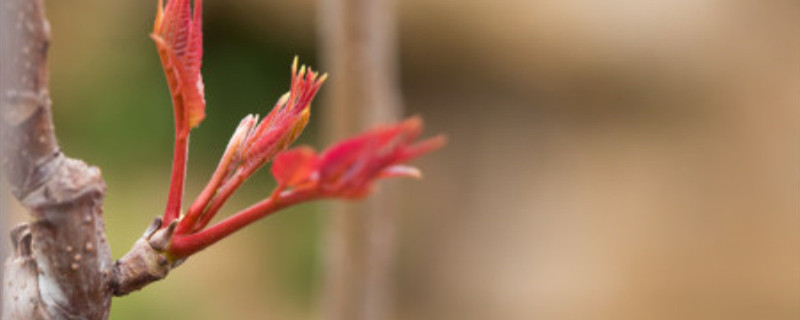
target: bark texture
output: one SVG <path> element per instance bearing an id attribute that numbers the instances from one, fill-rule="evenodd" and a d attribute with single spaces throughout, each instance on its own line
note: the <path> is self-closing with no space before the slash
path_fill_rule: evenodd
<path id="1" fill-rule="evenodd" d="M 333 141 L 353 135 L 377 124 L 395 122 L 403 111 L 399 88 L 397 67 L 394 0 L 320 0 L 320 31 L 322 42 L 324 68 L 331 74 L 332 79 L 328 91 L 328 105 L 324 111 L 327 136 Z M 380 191 L 372 195 L 363 203 L 332 203 L 329 208 L 333 213 L 327 227 L 325 267 L 322 308 L 322 318 L 328 320 L 377 319 L 393 319 L 393 306 L 395 250 L 395 211 L 398 207 L 396 193 L 388 186 L 383 186 Z"/>
<path id="2" fill-rule="evenodd" d="M 46 58 L 50 39 L 49 25 L 45 18 L 41 0 L 2 0 L 2 32 L 0 42 L 0 59 L 2 66 L 0 77 L 0 90 L 1 96 L 0 114 L 2 142 L 2 171 L 13 195 L 28 209 L 34 221 L 17 226 L 12 232 L 13 254 L 6 260 L 2 319 L 107 319 L 111 298 L 109 291 L 111 260 L 110 249 L 106 240 L 101 207 L 105 191 L 105 185 L 98 169 L 66 157 L 60 151 L 55 137 L 51 115 Z"/>

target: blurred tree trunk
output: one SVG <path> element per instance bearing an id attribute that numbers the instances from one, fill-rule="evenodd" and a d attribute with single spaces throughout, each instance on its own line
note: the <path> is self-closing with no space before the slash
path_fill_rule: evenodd
<path id="1" fill-rule="evenodd" d="M 49 77 L 46 60 L 50 37 L 49 23 L 45 19 L 42 0 L 1 0 L 0 5 L 0 62 L 0 135 L 2 139 L 0 154 L 3 175 L 10 191 L 31 214 L 33 221 L 15 227 L 11 232 L 13 249 L 4 267 L 2 319 L 105 319 L 108 315 L 112 294 L 110 288 L 113 264 L 105 234 L 101 205 L 105 192 L 105 186 L 98 169 L 62 155 L 54 135 L 48 86 Z"/>
<path id="2" fill-rule="evenodd" d="M 394 1 L 388 0 L 321 0 L 319 13 L 323 63 L 331 76 L 326 105 L 324 110 L 326 139 L 330 142 L 353 135 L 377 124 L 396 121 L 401 113 L 401 96 L 398 84 Z M 388 319 L 393 318 L 393 305 L 395 249 L 395 212 L 398 207 L 397 194 L 389 186 L 385 186 L 363 203 L 329 203 L 332 213 L 327 229 L 322 307 L 322 318 L 328 320 Z"/>

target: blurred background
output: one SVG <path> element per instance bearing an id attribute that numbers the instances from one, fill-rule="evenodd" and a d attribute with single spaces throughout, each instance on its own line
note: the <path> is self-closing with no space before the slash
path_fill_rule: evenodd
<path id="1" fill-rule="evenodd" d="M 449 146 L 416 162 L 426 174 L 423 180 L 386 181 L 403 195 L 399 211 L 396 319 L 800 319 L 800 148 L 800 2 L 727 0 L 493 1 L 398 0 L 397 4 L 401 84 L 407 114 L 423 115 L 428 134 L 447 133 Z M 101 168 L 108 187 L 105 218 L 115 259 L 125 253 L 165 205 L 172 154 L 173 119 L 169 94 L 152 41 L 148 37 L 155 15 L 156 1 L 47 1 L 53 37 L 50 59 L 55 122 L 61 147 L 69 155 Z M 266 219 L 193 257 L 165 280 L 112 303 L 112 319 L 315 319 L 320 311 L 323 227 L 328 216 L 323 202 L 296 207 Z M 205 6 L 205 56 L 203 69 L 208 103 L 206 121 L 192 134 L 187 197 L 197 195 L 209 177 L 234 127 L 246 113 L 265 113 L 288 87 L 290 59 L 297 53 L 304 62 L 319 67 L 318 7 L 315 1 L 206 0 Z M 274 184 L 265 170 L 245 185 L 224 211 L 230 213 L 266 196 Z M 299 142 L 324 148 L 321 125 L 327 92 L 323 86 L 309 127 Z M 18 212 L 5 226 L 26 218 Z"/>

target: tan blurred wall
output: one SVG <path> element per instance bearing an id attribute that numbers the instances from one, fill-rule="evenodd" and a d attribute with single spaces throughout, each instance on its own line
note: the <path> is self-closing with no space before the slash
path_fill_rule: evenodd
<path id="1" fill-rule="evenodd" d="M 800 10 L 797 2 L 693 1 L 572 1 L 430 2 L 403 1 L 408 103 L 439 131 L 450 133 L 452 143 L 439 158 L 422 161 L 429 178 L 410 189 L 408 210 L 404 308 L 408 319 L 795 319 L 800 317 L 800 271 L 798 189 L 798 133 Z"/>

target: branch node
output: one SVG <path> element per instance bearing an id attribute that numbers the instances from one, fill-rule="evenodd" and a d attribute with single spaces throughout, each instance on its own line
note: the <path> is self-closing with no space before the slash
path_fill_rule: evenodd
<path id="1" fill-rule="evenodd" d="M 43 218 L 50 221 L 57 221 L 63 217 L 47 216 L 42 216 L 49 212 L 58 212 L 58 210 L 48 210 L 46 209 L 67 205 L 76 205 L 80 199 L 100 199 L 104 193 L 105 186 L 98 168 L 88 166 L 84 162 L 66 157 L 60 152 L 56 152 L 50 157 L 42 160 L 34 166 L 34 171 L 30 175 L 27 184 L 38 186 L 21 199 L 22 203 L 33 210 L 32 214 L 37 218 Z"/>
<path id="2" fill-rule="evenodd" d="M 157 230 L 161 228 L 162 222 L 162 218 L 157 216 L 142 236 L 142 238 L 149 239 Z"/>
<path id="3" fill-rule="evenodd" d="M 19 257 L 30 257 L 32 254 L 31 245 L 32 241 L 32 237 L 29 224 L 23 223 L 13 228 L 10 233 L 12 244 L 14 248 L 15 255 Z"/>
<path id="4" fill-rule="evenodd" d="M 116 296 L 123 296 L 138 290 L 151 283 L 157 281 L 166 277 L 171 268 L 169 260 L 163 251 L 158 251 L 151 246 L 146 239 L 140 238 L 128 253 L 114 264 L 112 274 L 113 278 L 111 284 L 112 293 Z"/>
<path id="5" fill-rule="evenodd" d="M 167 228 L 156 231 L 152 233 L 148 240 L 148 242 L 152 248 L 158 251 L 162 252 L 166 250 L 178 224 L 178 220 L 173 220 Z"/>
<path id="6" fill-rule="evenodd" d="M 171 269 L 180 264 L 182 260 L 171 262 L 166 253 L 166 249 L 177 226 L 177 221 L 173 221 L 165 228 L 159 229 L 162 225 L 162 218 L 156 218 L 148 229 L 127 254 L 115 263 L 113 269 L 113 279 L 111 283 L 111 289 L 115 296 L 123 296 L 138 290 L 151 283 L 165 278 Z"/>

